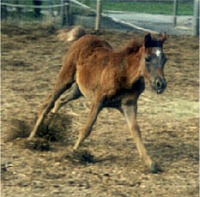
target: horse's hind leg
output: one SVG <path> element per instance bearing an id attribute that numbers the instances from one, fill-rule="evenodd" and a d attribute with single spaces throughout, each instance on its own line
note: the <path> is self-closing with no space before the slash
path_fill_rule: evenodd
<path id="1" fill-rule="evenodd" d="M 70 88 L 71 84 L 69 84 L 65 83 L 55 88 L 52 94 L 49 96 L 47 100 L 44 104 L 41 111 L 40 112 L 38 118 L 34 127 L 28 139 L 31 140 L 36 134 L 39 128 L 44 120 L 46 116 L 54 106 L 55 101 L 59 98 L 61 94 L 69 88 Z"/>
<path id="2" fill-rule="evenodd" d="M 51 111 L 52 115 L 53 114 L 57 113 L 60 108 L 64 105 L 73 100 L 77 99 L 81 96 L 82 96 L 81 92 L 80 91 L 77 83 L 74 83 L 69 91 L 66 95 L 62 95 L 55 103 L 55 105 L 53 109 Z"/>
<path id="3" fill-rule="evenodd" d="M 47 115 L 51 110 L 53 108 L 56 101 L 60 96 L 63 93 L 68 89 L 69 89 L 74 82 L 74 78 L 76 70 L 75 65 L 68 64 L 64 64 L 59 74 L 59 76 L 52 94 L 49 96 L 47 100 L 44 104 L 39 114 L 38 118 L 34 127 L 29 137 L 29 140 L 33 138 L 36 134 L 39 128 Z"/>

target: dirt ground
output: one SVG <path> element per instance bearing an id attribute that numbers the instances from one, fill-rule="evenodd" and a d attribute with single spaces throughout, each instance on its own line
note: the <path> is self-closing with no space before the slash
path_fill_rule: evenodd
<path id="1" fill-rule="evenodd" d="M 33 27 L 18 28 L 17 26 L 2 25 L 1 42 L 2 40 L 1 63 L 1 128 L 2 132 L 1 149 L 1 175 L 2 197 L 34 197 L 38 196 L 59 197 L 73 196 L 78 197 L 119 197 L 150 197 L 165 196 L 176 197 L 199 196 L 198 170 L 199 160 L 199 140 L 198 136 L 199 126 L 199 107 L 198 103 L 199 87 L 199 46 L 198 38 L 187 36 L 169 36 L 165 46 L 165 52 L 168 58 L 165 70 L 168 86 L 165 92 L 161 95 L 156 95 L 147 84 L 146 89 L 139 100 L 138 119 L 144 143 L 153 159 L 158 162 L 163 172 L 156 174 L 149 173 L 139 158 L 136 148 L 124 119 L 118 111 L 110 109 L 104 109 L 101 113 L 90 137 L 85 141 L 80 149 L 80 154 L 72 154 L 72 148 L 77 138 L 79 129 L 85 124 L 89 111 L 89 101 L 83 98 L 72 102 L 62 108 L 52 122 L 48 128 L 44 128 L 42 133 L 33 144 L 27 142 L 27 137 L 33 126 L 39 109 L 46 96 L 50 93 L 59 71 L 68 46 L 58 41 L 55 35 L 55 29 L 50 27 L 41 28 Z M 115 48 L 119 48 L 126 44 L 129 40 L 136 36 L 142 38 L 143 34 L 131 32 L 125 33 L 115 33 L 105 31 L 101 37 L 107 40 Z"/>

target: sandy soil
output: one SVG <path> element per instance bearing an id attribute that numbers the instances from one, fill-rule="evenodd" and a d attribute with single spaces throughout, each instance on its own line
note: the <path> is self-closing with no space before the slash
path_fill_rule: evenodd
<path id="1" fill-rule="evenodd" d="M 78 131 L 86 121 L 90 105 L 89 101 L 83 98 L 72 102 L 62 108 L 48 128 L 43 131 L 40 138 L 31 144 L 27 142 L 26 138 L 31 130 L 35 121 L 38 110 L 45 98 L 50 92 L 55 81 L 68 47 L 55 38 L 55 28 L 47 28 L 29 27 L 19 28 L 14 26 L 2 25 L 2 58 L 1 75 L 2 79 L 1 96 L 2 100 L 1 111 L 1 119 L 2 139 L 1 143 L 2 197 L 33 197 L 37 196 L 60 197 L 72 196 L 79 197 L 90 196 L 95 197 L 122 196 L 126 197 L 189 196 L 197 197 L 199 193 L 198 180 L 199 148 L 198 143 L 198 119 L 199 115 L 198 106 L 199 77 L 198 73 L 199 65 L 198 55 L 199 53 L 198 38 L 186 36 L 170 36 L 165 46 L 165 51 L 169 60 L 165 69 L 168 86 L 167 90 L 161 95 L 156 95 L 148 85 L 144 93 L 139 100 L 138 121 L 142 130 L 143 140 L 150 154 L 159 164 L 164 172 L 157 174 L 151 174 L 143 166 L 124 119 L 117 110 L 104 109 L 100 115 L 91 135 L 84 143 L 80 149 L 81 155 L 72 155 L 72 148 L 77 138 Z M 137 34 L 133 32 L 125 33 L 104 32 L 101 36 L 117 48 L 121 47 L 127 43 L 130 38 L 137 36 L 142 38 L 143 34 Z"/>

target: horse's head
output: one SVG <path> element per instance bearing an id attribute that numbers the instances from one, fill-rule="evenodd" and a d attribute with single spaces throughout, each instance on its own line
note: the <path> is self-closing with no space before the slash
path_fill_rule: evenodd
<path id="1" fill-rule="evenodd" d="M 159 39 L 153 39 L 150 34 L 148 34 L 145 36 L 144 43 L 144 67 L 143 74 L 146 79 L 148 79 L 151 85 L 151 86 L 158 94 L 163 92 L 165 89 L 167 85 L 164 74 L 164 66 L 167 60 L 165 55 L 163 51 L 163 43 L 165 42 L 166 38 L 166 33 L 163 33 L 162 37 Z"/>

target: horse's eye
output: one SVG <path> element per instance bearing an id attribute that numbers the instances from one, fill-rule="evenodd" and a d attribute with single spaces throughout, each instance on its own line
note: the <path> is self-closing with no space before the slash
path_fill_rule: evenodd
<path id="1" fill-rule="evenodd" d="M 146 62 L 150 62 L 151 61 L 151 57 L 149 56 L 148 55 L 145 59 Z"/>

